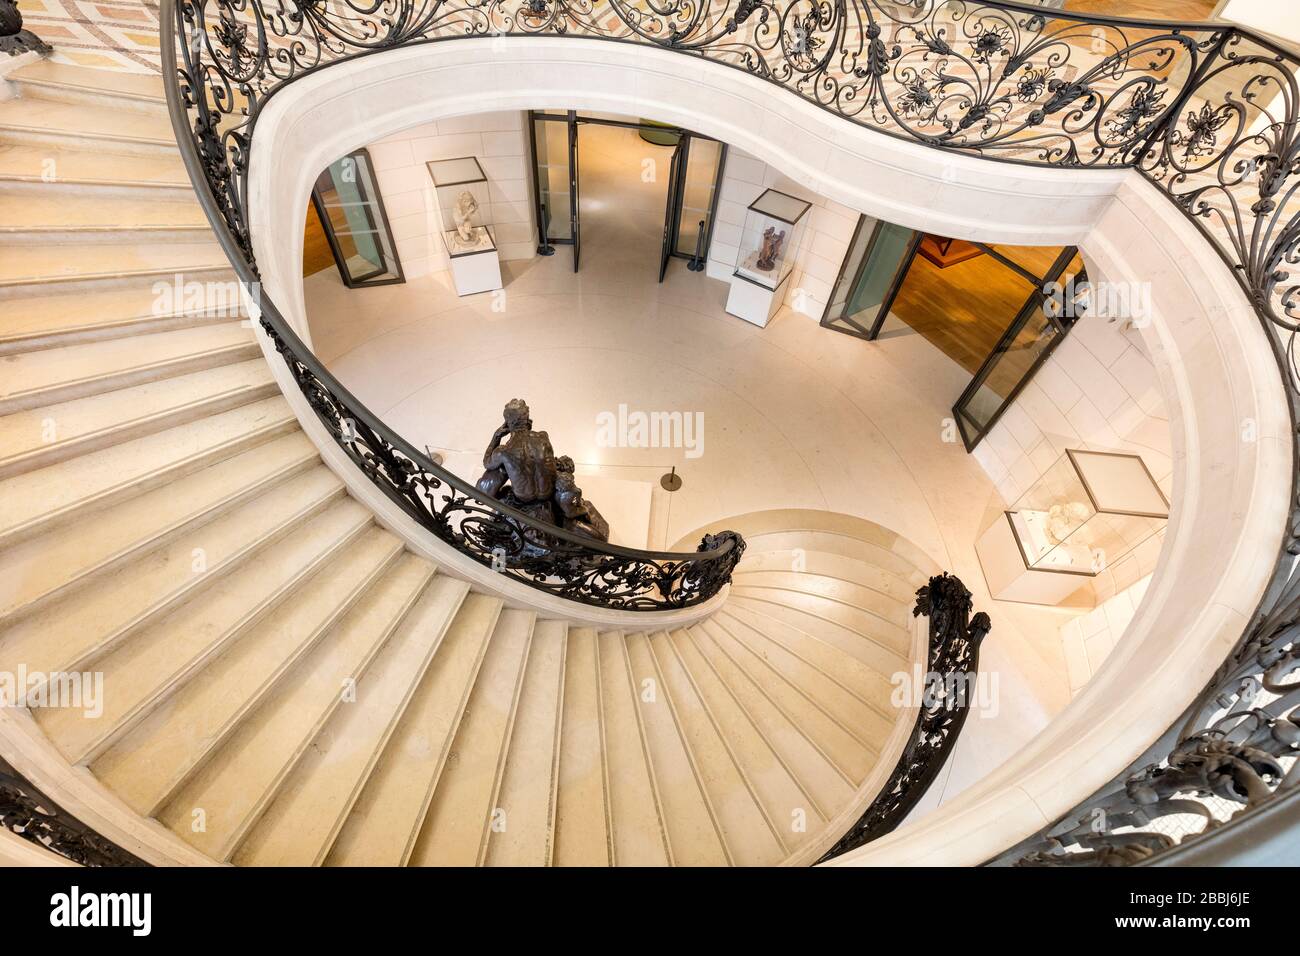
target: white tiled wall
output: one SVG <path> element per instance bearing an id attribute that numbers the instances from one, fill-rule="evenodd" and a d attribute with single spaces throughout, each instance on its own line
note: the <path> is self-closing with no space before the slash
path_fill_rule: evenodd
<path id="1" fill-rule="evenodd" d="M 1149 574 L 1104 601 L 1091 611 L 1070 621 L 1061 628 L 1061 636 L 1064 648 L 1071 691 L 1071 695 L 1076 695 L 1097 671 L 1123 633 L 1145 594 L 1151 579 Z"/>
<path id="2" fill-rule="evenodd" d="M 820 320 L 860 215 L 850 208 L 817 195 L 795 183 L 753 156 L 732 146 L 728 152 L 709 257 L 708 271 L 711 276 L 725 280 L 733 274 L 747 206 L 767 188 L 774 188 L 813 203 L 800 247 L 795 251 L 795 268 L 788 282 L 785 304 L 795 311 Z"/>
<path id="3" fill-rule="evenodd" d="M 1168 415 L 1139 331 L 1125 320 L 1111 320 L 1099 315 L 1084 315 L 973 453 L 1008 505 L 1013 503 L 1070 448 L 1121 451 L 1140 455 L 1167 498 L 1171 499 L 1172 463 Z M 1149 539 L 1096 578 L 1094 591 L 1097 600 L 1103 601 L 1153 572 L 1164 533 Z"/>
<path id="4" fill-rule="evenodd" d="M 487 210 L 502 260 L 531 258 L 537 251 L 528 180 L 529 146 L 523 113 L 511 111 L 478 114 L 437 121 L 403 131 L 368 145 L 405 274 L 412 278 L 447 267 L 447 257 L 438 229 L 435 195 L 425 164 L 430 160 L 476 156 L 489 181 L 490 206 Z"/>

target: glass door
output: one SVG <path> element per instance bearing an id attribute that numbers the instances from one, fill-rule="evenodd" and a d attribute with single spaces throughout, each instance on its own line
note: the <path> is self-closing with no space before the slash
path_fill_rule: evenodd
<path id="1" fill-rule="evenodd" d="M 681 209 L 682 175 L 684 153 L 686 149 L 687 137 L 682 135 L 677 141 L 670 159 L 659 277 L 660 284 L 664 281 L 668 264 L 675 250 Z"/>
<path id="2" fill-rule="evenodd" d="M 568 111 L 568 148 L 569 160 L 568 165 L 570 180 L 570 215 L 571 219 L 570 230 L 573 240 L 573 272 L 578 272 L 581 248 L 580 223 L 579 211 L 580 207 L 578 136 L 578 127 L 576 119 L 576 111 Z"/>
<path id="3" fill-rule="evenodd" d="M 1082 259 L 1075 248 L 1069 247 L 1060 254 L 1040 287 L 1030 297 L 955 404 L 953 410 L 967 450 L 973 450 L 997 421 L 1087 308 L 1087 281 Z"/>
<path id="4" fill-rule="evenodd" d="M 701 271 L 705 268 L 717 204 L 717 199 L 724 170 L 727 146 L 719 141 L 687 133 L 685 140 L 685 153 L 678 199 L 677 220 L 675 226 L 675 255 L 689 257 L 688 270 Z"/>
<path id="5" fill-rule="evenodd" d="M 876 339 L 887 316 L 922 238 L 922 233 L 890 223 L 861 216 L 820 325 L 867 339 Z"/>
<path id="6" fill-rule="evenodd" d="M 689 259 L 688 269 L 699 272 L 705 268 L 727 151 L 727 145 L 677 127 L 642 119 L 605 114 L 551 113 L 528 111 L 532 151 L 539 255 L 553 255 L 555 245 L 573 245 L 573 271 L 579 270 L 581 251 L 579 128 L 587 124 L 621 127 L 640 131 L 643 137 L 659 146 L 672 146 L 660 264 L 660 282 L 672 257 Z"/>
<path id="7" fill-rule="evenodd" d="M 378 188 L 375 183 L 371 161 L 367 151 L 362 148 L 333 163 L 319 176 L 312 193 L 313 207 L 343 281 L 348 288 L 404 282 L 404 278 Z"/>
<path id="8" fill-rule="evenodd" d="M 538 253 L 542 255 L 552 255 L 556 244 L 574 244 L 577 222 L 577 204 L 573 189 L 576 178 L 576 129 L 567 115 L 549 115 L 529 111 L 534 163 L 534 189 L 539 237 Z"/>

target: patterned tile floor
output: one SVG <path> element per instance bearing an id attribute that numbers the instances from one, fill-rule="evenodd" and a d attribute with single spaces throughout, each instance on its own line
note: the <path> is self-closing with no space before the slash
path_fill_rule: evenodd
<path id="1" fill-rule="evenodd" d="M 160 73 L 158 10 L 157 0 L 18 0 L 25 26 L 54 48 L 53 61 L 79 66 L 137 73 Z"/>

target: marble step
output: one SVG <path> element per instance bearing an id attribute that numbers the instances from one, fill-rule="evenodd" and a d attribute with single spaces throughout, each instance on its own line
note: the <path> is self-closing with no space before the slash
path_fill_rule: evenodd
<path id="1" fill-rule="evenodd" d="M 157 488 L 286 433 L 297 430 L 297 420 L 283 397 L 272 397 L 191 423 L 133 440 L 0 481 L 0 547 L 6 547 L 31 536 L 45 533 L 72 520 L 85 520 L 105 508 Z"/>
<path id="2" fill-rule="evenodd" d="M 131 110 L 108 110 L 84 103 L 62 103 L 39 99 L 18 98 L 6 101 L 0 113 L 0 142 L 24 146 L 78 148 L 136 155 L 175 155 L 178 151 L 169 120 L 165 113 Z"/>
<path id="3" fill-rule="evenodd" d="M 496 804 L 507 810 L 507 826 L 489 829 L 484 863 L 495 866 L 548 866 L 551 862 L 554 837 L 554 819 L 563 691 L 564 662 L 568 627 L 566 621 L 536 621 Z"/>
<path id="4" fill-rule="evenodd" d="M 466 596 L 463 582 L 454 582 L 459 586 L 429 587 L 406 624 L 390 640 L 365 674 L 357 682 L 355 703 L 338 709 L 296 766 L 276 798 L 231 857 L 236 865 L 318 865 L 324 860 L 408 708 L 418 692 L 435 656 L 445 647 L 449 650 L 466 641 L 474 650 L 469 656 L 481 660 L 503 602 L 487 595 Z M 424 732 L 447 733 L 443 724 L 419 725 Z"/>
<path id="5" fill-rule="evenodd" d="M 204 525 L 320 462 L 316 448 L 302 431 L 292 431 L 95 514 L 92 534 L 79 524 L 69 524 L 0 551 L 0 620 L 10 625 L 16 618 L 30 613 L 152 551 Z"/>
<path id="6" fill-rule="evenodd" d="M 355 687 L 393 636 L 407 623 L 432 580 L 437 580 L 432 564 L 408 553 L 380 578 L 282 681 L 277 691 L 263 700 L 154 814 L 160 822 L 213 860 L 225 861 L 269 806 L 304 755 L 312 748 L 319 732 L 340 708 L 357 706 L 359 698 L 343 703 L 344 689 Z"/>
<path id="7" fill-rule="evenodd" d="M 675 866 L 724 866 L 733 864 L 743 853 L 730 847 L 703 777 L 708 768 L 702 764 L 682 731 L 678 709 L 659 666 L 648 635 L 637 633 L 626 635 L 626 648 L 633 680 L 638 688 L 638 704 L 650 762 L 660 797 L 662 818 Z"/>
<path id="8" fill-rule="evenodd" d="M 604 749 L 596 629 L 589 627 L 571 627 L 568 632 L 565 659 L 564 690 L 555 816 L 553 864 L 559 866 L 611 866 L 611 845 L 607 796 L 608 781 Z"/>
<path id="9" fill-rule="evenodd" d="M 118 287 L 147 285 L 164 301 L 172 297 L 171 287 L 193 282 L 232 281 L 234 273 L 221 248 L 214 242 L 165 243 L 154 241 L 139 243 L 75 243 L 8 247 L 0 258 L 0 298 L 61 294 Z"/>
<path id="10" fill-rule="evenodd" d="M 295 592 L 294 597 L 246 632 L 226 652 L 202 670 L 90 765 L 96 776 L 143 816 L 153 815 L 223 743 L 261 703 L 284 688 L 293 669 L 325 639 L 356 603 L 390 571 L 395 571 L 404 552 L 400 541 L 381 529 L 373 527 Z"/>
<path id="11" fill-rule="evenodd" d="M 265 361 L 260 356 L 253 359 L 7 415 L 0 418 L 0 475 L 1 479 L 182 424 L 278 394 L 278 388 Z"/>
<path id="12" fill-rule="evenodd" d="M 162 618 L 94 659 L 95 672 L 103 674 L 104 700 L 93 720 L 74 708 L 39 709 L 34 715 L 49 737 L 71 763 L 80 764 L 94 759 L 215 658 L 284 602 L 296 600 L 296 590 L 345 552 L 373 524 L 371 514 L 356 501 L 342 496 L 212 584 Z"/>
<path id="13" fill-rule="evenodd" d="M 472 597 L 457 615 L 386 748 L 326 857 L 326 865 L 367 865 L 396 866 L 411 862 L 423 829 L 441 798 L 444 775 L 461 769 L 462 762 L 474 763 L 476 755 L 460 737 L 467 706 L 485 667 L 489 667 L 489 655 L 499 658 L 503 650 L 531 633 L 532 613 L 502 610 L 480 596 Z M 483 807 L 472 807 L 469 816 L 456 822 L 461 828 L 473 831 L 476 838 L 483 823 Z"/>
<path id="14" fill-rule="evenodd" d="M 118 196 L 23 191 L 0 194 L 0 243 L 31 245 L 49 243 L 68 244 L 102 242 L 211 242 L 212 231 L 201 207 L 195 201 L 155 200 Z"/>
<path id="15" fill-rule="evenodd" d="M 84 343 L 0 357 L 4 378 L 0 393 L 0 416 L 62 404 L 151 383 L 156 383 L 194 372 L 261 359 L 261 351 L 251 329 L 236 320 L 99 342 Z M 52 410 L 50 415 L 57 434 L 62 424 Z"/>
<path id="16" fill-rule="evenodd" d="M 536 621 L 535 612 L 513 609 L 502 612 L 494 629 L 451 742 L 449 756 L 436 780 L 431 799 L 407 863 L 416 866 L 474 866 L 482 863 L 489 833 L 494 825 L 509 825 L 508 811 L 501 810 L 497 797 L 511 734 L 514 727 L 523 676 Z"/>
<path id="17" fill-rule="evenodd" d="M 77 144 L 24 146 L 0 141 L 0 195 L 10 196 L 59 194 L 65 196 L 134 199 L 148 201 L 195 202 L 193 186 L 179 154 L 133 155 L 106 153 L 91 142 L 78 149 Z"/>
<path id="18" fill-rule="evenodd" d="M 155 283 L 116 288 L 105 287 L 64 294 L 7 298 L 0 310 L 0 356 L 23 352 L 114 339 L 245 318 L 238 283 L 201 283 L 174 276 L 161 278 Z"/>
<path id="19" fill-rule="evenodd" d="M 613 862 L 620 866 L 667 866 L 673 860 L 662 818 L 658 788 L 643 740 L 641 717 L 640 685 L 631 674 L 624 631 L 615 630 L 598 633 L 597 647 L 605 757 L 607 767 L 609 811 Z"/>
<path id="20" fill-rule="evenodd" d="M 16 86 L 19 97 L 118 111 L 129 110 L 143 112 L 153 116 L 166 116 L 167 107 L 162 78 L 155 74 L 136 74 L 79 67 L 42 59 L 11 72 L 5 79 Z"/>
<path id="21" fill-rule="evenodd" d="M 0 638 L 0 661 L 12 669 L 25 664 L 29 671 L 46 674 L 82 669 L 126 640 L 198 596 L 319 513 L 345 497 L 342 483 L 322 465 L 280 484 L 260 496 L 77 591 L 69 600 L 56 602 L 8 627 Z"/>
<path id="22" fill-rule="evenodd" d="M 660 632 L 649 636 L 648 643 L 662 682 L 658 691 L 667 697 L 680 730 L 683 742 L 689 751 L 734 862 L 746 866 L 770 866 L 781 862 L 790 852 L 785 844 L 786 820 L 774 820 L 708 710 L 680 657 L 676 653 L 668 634 Z"/>

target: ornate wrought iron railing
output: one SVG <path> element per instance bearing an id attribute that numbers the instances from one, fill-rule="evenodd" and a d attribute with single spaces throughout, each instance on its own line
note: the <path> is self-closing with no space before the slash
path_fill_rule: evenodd
<path id="1" fill-rule="evenodd" d="M 972 595 L 959 579 L 943 572 L 917 591 L 913 615 L 928 617 L 927 672 L 909 675 L 911 693 L 919 709 L 915 724 L 902 753 L 884 787 L 853 826 L 818 862 L 823 862 L 864 845 L 894 830 L 921 800 L 948 759 L 972 706 L 977 703 L 978 658 L 980 645 L 992 627 L 989 616 L 982 611 L 973 615 Z"/>
<path id="2" fill-rule="evenodd" d="M 1294 336 L 1300 324 L 1300 288 L 1290 271 L 1300 260 L 1300 59 L 1278 44 L 1228 24 L 1178 24 L 1075 14 L 1010 0 L 295 0 L 161 0 L 168 99 L 186 163 L 221 241 L 244 282 L 257 279 L 246 207 L 247 162 L 257 119 L 268 98 L 289 82 L 336 62 L 407 45 L 497 36 L 567 37 L 637 44 L 738 69 L 851 122 L 928 146 L 1002 161 L 1059 167 L 1133 167 L 1174 202 L 1218 250 L 1260 316 L 1285 377 L 1292 422 L 1298 419 Z M 1295 689 L 1285 678 L 1295 670 L 1300 583 L 1294 573 L 1300 509 L 1293 508 L 1274 582 L 1219 679 L 1190 707 L 1187 723 L 1169 731 L 1135 767 L 1135 782 L 1118 784 L 1082 806 L 1109 805 L 1110 829 L 1078 831 L 1077 814 L 1040 835 L 1035 862 L 1149 857 L 1177 841 L 1132 836 L 1154 828 L 1153 807 L 1212 794 L 1245 811 L 1294 793 Z M 315 361 L 265 296 L 260 297 L 261 319 L 326 428 L 381 488 L 433 531 L 482 561 L 519 542 L 519 515 L 481 497 L 382 426 Z M 610 564 L 587 562 L 589 541 L 555 565 L 514 571 L 521 579 L 589 603 L 626 601 L 629 607 L 698 601 L 723 584 L 739 556 L 740 541 L 725 539 L 690 557 L 611 552 Z M 1273 765 L 1257 754 L 1278 749 Z"/>
<path id="3" fill-rule="evenodd" d="M 144 862 L 101 836 L 64 810 L 22 776 L 0 757 L 0 826 L 16 835 L 78 864 L 99 867 L 144 866 Z"/>

